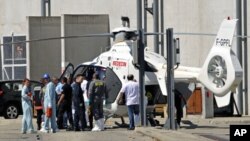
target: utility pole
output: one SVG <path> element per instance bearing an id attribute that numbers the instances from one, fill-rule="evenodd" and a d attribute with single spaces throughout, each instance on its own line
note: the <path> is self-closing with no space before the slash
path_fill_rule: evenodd
<path id="1" fill-rule="evenodd" d="M 243 51 L 244 60 L 243 58 L 244 64 L 244 76 L 243 80 L 244 84 L 244 104 L 245 102 L 244 106 L 245 108 L 244 112 L 246 116 L 247 115 L 249 114 L 249 102 L 250 98 L 248 101 L 249 96 L 248 95 L 248 49 L 247 44 L 248 46 L 247 39 L 247 0 L 243 0 L 243 28 L 244 34 L 243 32 L 244 39 L 243 37 L 244 46 L 243 44 L 244 53 Z"/>
<path id="2" fill-rule="evenodd" d="M 160 29 L 161 33 L 165 32 L 164 31 L 164 0 L 161 0 L 160 7 L 160 18 L 161 16 L 160 23 Z M 161 48 L 161 55 L 164 56 L 164 35 L 162 33 L 161 37 L 160 42 L 161 47 L 160 45 Z"/>
<path id="3" fill-rule="evenodd" d="M 157 33 L 159 32 L 159 0 L 154 0 L 153 5 L 153 14 L 154 28 L 154 32 Z M 154 52 L 159 53 L 159 35 L 154 35 Z"/>
<path id="4" fill-rule="evenodd" d="M 243 65 L 243 64 L 242 63 L 242 0 L 236 0 L 236 18 L 239 20 L 237 21 L 236 34 L 237 35 L 236 42 L 237 54 L 240 64 Z M 237 96 L 235 100 L 236 101 L 236 105 L 239 111 L 238 115 L 242 115 L 243 107 L 243 88 L 242 90 L 243 85 L 241 84 L 244 82 L 241 82 L 238 87 L 238 94 L 235 96 Z M 243 66 L 243 70 L 245 67 Z"/>
<path id="5" fill-rule="evenodd" d="M 173 34 L 173 28 L 170 28 L 166 30 L 167 35 L 166 39 L 167 37 L 167 85 L 166 83 L 167 89 L 167 94 L 168 94 L 167 98 L 168 114 L 168 118 L 165 123 L 164 127 L 167 129 L 175 130 L 177 129 L 177 125 L 175 119 L 175 98 L 174 100 L 175 96 L 174 89 L 175 89 L 174 82 L 174 46 L 173 41 L 174 43 Z"/>
<path id="6" fill-rule="evenodd" d="M 144 39 L 143 41 L 144 36 L 142 28 L 142 0 L 137 0 L 137 28 L 139 35 L 138 45 L 139 49 L 139 77 L 140 95 L 140 107 L 141 121 L 141 125 L 144 126 L 146 125 L 146 111 L 144 99 L 145 99 L 145 91 L 144 78 L 145 72 L 144 55 Z"/>

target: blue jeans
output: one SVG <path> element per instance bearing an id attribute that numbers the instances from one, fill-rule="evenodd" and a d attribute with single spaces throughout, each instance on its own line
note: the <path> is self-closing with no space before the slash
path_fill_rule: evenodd
<path id="1" fill-rule="evenodd" d="M 48 130 L 49 130 L 50 125 L 51 127 L 54 133 L 55 132 L 56 132 L 57 127 L 56 118 L 56 112 L 53 111 L 57 111 L 53 108 L 52 109 L 52 116 L 50 117 L 45 116 L 44 125 L 45 123 L 45 129 Z"/>
<path id="2" fill-rule="evenodd" d="M 129 123 L 130 123 L 129 128 L 134 128 L 135 127 L 134 120 L 134 115 L 137 115 L 138 117 L 139 111 L 139 105 L 128 105 L 128 109 Z"/>

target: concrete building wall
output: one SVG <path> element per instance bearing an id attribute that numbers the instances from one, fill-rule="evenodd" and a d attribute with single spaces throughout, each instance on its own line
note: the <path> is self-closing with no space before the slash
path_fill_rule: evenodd
<path id="1" fill-rule="evenodd" d="M 51 10 L 51 16 L 55 16 L 63 14 L 108 14 L 110 17 L 110 28 L 111 30 L 118 26 L 121 26 L 121 16 L 126 16 L 130 17 L 131 21 L 131 27 L 136 28 L 137 23 L 136 22 L 136 11 L 137 13 L 136 6 L 136 0 L 86 0 L 51 0 L 52 9 Z"/>
<path id="2" fill-rule="evenodd" d="M 110 47 L 110 37 L 108 36 L 105 36 L 101 37 L 88 37 L 76 38 L 64 39 L 65 55 L 65 62 L 70 62 L 74 64 L 75 66 L 81 63 L 92 60 L 100 54 L 100 53 L 105 51 L 105 48 Z M 107 15 L 63 15 L 62 20 L 62 36 L 74 36 L 92 34 L 105 33 L 109 33 L 109 16 Z"/>
<path id="3" fill-rule="evenodd" d="M 27 30 L 26 23 L 26 17 L 29 16 L 40 16 L 40 1 L 38 0 L 0 0 L 0 34 L 1 38 L 3 35 L 11 35 L 12 31 L 13 32 L 16 34 L 22 34 L 20 35 L 26 34 L 26 28 Z"/>
<path id="4" fill-rule="evenodd" d="M 174 32 L 195 33 L 212 33 L 216 34 L 223 19 L 229 16 L 233 18 L 235 17 L 235 5 L 234 1 L 222 0 L 214 0 L 210 1 L 202 0 L 191 0 L 187 1 L 177 0 L 170 0 L 165 2 L 165 27 L 174 27 Z M 202 66 L 209 51 L 213 44 L 215 37 L 211 36 L 206 36 L 184 35 L 175 36 L 180 38 L 181 50 L 181 64 L 193 66 L 198 66 L 196 67 Z"/>
<path id="5" fill-rule="evenodd" d="M 165 28 L 172 27 L 174 28 L 174 32 L 182 32 L 205 33 L 217 33 L 221 21 L 228 16 L 235 18 L 235 1 L 231 0 L 213 0 L 209 1 L 203 0 L 190 0 L 186 1 L 180 0 L 169 0 L 164 2 Z M 87 1 L 89 0 L 51 0 L 51 16 L 60 16 L 63 14 L 108 14 L 110 17 L 110 28 L 111 30 L 116 27 L 121 25 L 120 16 L 126 16 L 130 17 L 132 28 L 136 28 L 136 17 L 136 0 L 95 0 Z M 0 35 L 9 34 L 13 32 L 22 34 L 25 33 L 25 20 L 26 16 L 41 16 L 41 9 L 40 0 L 35 1 L 31 0 L 0 0 L 1 6 L 0 10 L 2 14 L 0 16 Z M 203 64 L 207 53 L 213 43 L 214 37 L 202 36 L 196 36 L 178 35 L 181 39 L 181 63 L 185 65 L 200 66 Z M 153 21 L 152 15 L 148 14 L 148 31 L 152 33 Z M 151 5 L 153 0 L 148 0 L 149 7 Z M 152 39 L 150 39 L 149 46 L 152 47 Z M 198 55 L 193 56 L 194 53 Z M 249 7 L 250 3 L 248 3 Z"/>
<path id="6" fill-rule="evenodd" d="M 169 0 L 164 2 L 165 28 L 173 27 L 175 32 L 212 33 L 216 33 L 223 18 L 229 16 L 235 18 L 235 1 L 221 0 L 213 0 L 209 1 L 203 0 L 191 0 L 187 1 L 179 0 Z M 126 16 L 130 17 L 132 28 L 136 28 L 137 23 L 136 10 L 136 0 L 131 0 L 127 1 L 121 0 L 93 0 L 89 1 L 75 0 L 67 1 L 69 0 L 51 0 L 51 16 L 60 16 L 63 14 L 108 14 L 110 17 L 110 28 L 111 30 L 116 27 L 121 25 L 120 18 L 122 16 Z M 22 34 L 25 33 L 25 24 L 26 16 L 37 16 L 41 15 L 41 9 L 40 0 L 35 1 L 33 0 L 0 0 L 1 7 L 0 24 L 1 22 L 0 31 L 0 35 L 9 34 L 13 32 Z M 181 36 L 177 36 L 181 38 L 181 60 L 182 64 L 196 66 L 201 66 L 203 63 L 206 55 L 213 43 L 214 37 L 188 36 L 185 35 Z M 148 27 L 149 31 L 152 31 L 152 15 L 148 14 Z M 153 0 L 148 0 L 149 5 L 151 5 Z M 152 41 L 150 41 L 149 46 L 152 46 Z M 194 59 L 193 53 L 197 54 Z M 195 53 L 199 51 L 199 54 Z"/>

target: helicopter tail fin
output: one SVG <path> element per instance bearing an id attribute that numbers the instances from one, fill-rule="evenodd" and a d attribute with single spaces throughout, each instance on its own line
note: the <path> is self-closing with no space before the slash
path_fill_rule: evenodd
<path id="1" fill-rule="evenodd" d="M 243 73 L 242 68 L 239 62 L 237 57 L 231 48 L 235 29 L 236 25 L 237 19 L 225 19 L 222 23 L 219 30 L 212 48 L 211 49 L 205 61 L 200 73 L 198 77 L 198 80 L 206 87 L 217 96 L 221 97 L 225 95 L 230 91 L 234 91 L 242 80 Z"/>

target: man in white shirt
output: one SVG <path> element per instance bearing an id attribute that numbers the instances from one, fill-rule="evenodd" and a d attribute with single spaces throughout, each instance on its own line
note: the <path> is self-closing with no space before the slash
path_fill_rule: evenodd
<path id="1" fill-rule="evenodd" d="M 138 83 L 134 81 L 134 76 L 131 74 L 130 73 L 127 77 L 128 81 L 124 86 L 121 91 L 120 98 L 122 98 L 123 94 L 125 95 L 126 103 L 126 104 L 128 108 L 128 112 L 129 120 L 130 124 L 128 130 L 133 130 L 135 129 L 135 125 L 134 116 L 139 116 L 139 100 L 140 96 L 139 91 L 139 85 Z"/>
<path id="2" fill-rule="evenodd" d="M 86 122 L 88 123 L 89 121 L 89 126 L 91 130 L 93 127 L 93 123 L 92 125 L 93 119 L 91 116 L 94 116 L 92 115 L 87 114 L 90 112 L 89 109 L 89 100 L 88 96 L 87 91 L 88 88 L 86 87 L 90 84 L 87 84 L 91 82 L 87 80 L 86 76 L 83 76 L 83 80 L 81 84 L 81 88 L 83 92 L 84 101 L 85 105 L 86 110 L 87 109 L 85 113 Z"/>
<path id="3" fill-rule="evenodd" d="M 86 88 L 88 81 L 87 81 L 85 76 L 83 76 L 83 80 L 81 84 L 82 91 L 84 91 L 85 93 L 86 89 Z"/>

